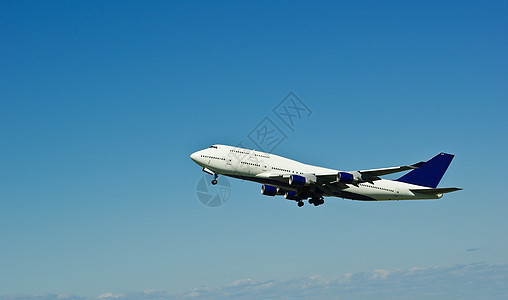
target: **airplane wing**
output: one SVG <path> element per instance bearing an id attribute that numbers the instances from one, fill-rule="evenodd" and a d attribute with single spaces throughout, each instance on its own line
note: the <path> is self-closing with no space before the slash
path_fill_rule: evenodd
<path id="1" fill-rule="evenodd" d="M 356 178 L 363 182 L 368 181 L 370 182 L 381 179 L 380 176 L 396 173 L 419 168 L 424 162 L 420 162 L 409 166 L 404 166 L 385 168 L 365 170 L 345 172 L 351 174 Z M 343 189 L 348 188 L 345 184 L 337 181 L 337 174 L 343 172 L 332 172 L 330 173 L 326 173 L 304 174 L 305 177 L 310 177 L 311 181 L 319 186 L 332 185 L 336 188 Z M 292 174 L 275 174 L 267 172 L 265 173 L 261 173 L 255 176 L 257 177 L 264 178 L 280 181 L 283 182 L 287 182 Z"/>
<path id="2" fill-rule="evenodd" d="M 344 173 L 348 173 L 353 178 L 357 178 L 355 182 L 370 182 L 381 179 L 379 176 L 415 169 L 421 166 L 424 162 L 420 162 L 415 164 L 407 166 L 403 166 L 384 168 L 345 172 L 331 172 L 323 173 L 303 174 L 303 176 L 309 179 L 311 185 L 314 185 L 322 189 L 330 189 L 336 191 L 348 188 L 347 184 L 338 180 Z M 266 172 L 255 175 L 256 177 L 269 179 L 285 183 L 287 184 L 292 174 L 275 174 Z"/>
<path id="3" fill-rule="evenodd" d="M 370 181 L 380 180 L 379 176 L 381 176 L 405 171 L 419 168 L 424 162 L 420 162 L 415 164 L 407 166 L 390 167 L 386 168 L 373 169 L 365 170 L 353 171 L 345 172 L 355 175 L 356 178 L 361 178 L 361 181 L 367 181 L 372 182 Z M 318 183 L 327 184 L 332 183 L 337 180 L 337 173 L 324 173 L 320 174 L 315 174 Z"/>
<path id="4" fill-rule="evenodd" d="M 369 177 L 376 177 L 391 174 L 405 171 L 419 168 L 419 167 L 425 163 L 425 162 L 422 161 L 408 166 L 403 166 L 384 168 L 365 170 L 363 170 L 357 171 L 368 178 Z"/>

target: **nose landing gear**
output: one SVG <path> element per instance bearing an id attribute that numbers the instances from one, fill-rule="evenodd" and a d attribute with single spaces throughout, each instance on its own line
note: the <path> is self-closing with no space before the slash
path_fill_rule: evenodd
<path id="1" fill-rule="evenodd" d="M 218 176 L 215 172 L 214 174 L 214 178 L 211 182 L 212 185 L 216 185 L 218 183 L 217 178 Z"/>
<path id="2" fill-rule="evenodd" d="M 219 175 L 213 171 L 207 168 L 203 168 L 203 172 L 205 172 L 207 174 L 213 175 L 212 185 L 216 185 L 217 183 L 217 177 L 219 177 Z"/>
<path id="3" fill-rule="evenodd" d="M 214 176 L 214 178 L 211 182 L 212 185 L 216 185 L 218 182 L 217 180 L 218 174 L 211 170 L 205 167 L 201 170 L 206 173 Z"/>

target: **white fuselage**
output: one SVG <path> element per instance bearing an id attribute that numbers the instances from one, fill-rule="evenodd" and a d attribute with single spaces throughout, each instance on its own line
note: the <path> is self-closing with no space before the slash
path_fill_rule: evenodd
<path id="1" fill-rule="evenodd" d="M 252 150 L 224 145 L 214 145 L 209 148 L 195 152 L 191 156 L 192 160 L 202 167 L 215 173 L 228 176 L 281 187 L 288 190 L 293 188 L 287 184 L 270 181 L 268 175 L 272 176 L 277 174 L 287 178 L 291 175 L 324 174 L 338 173 L 338 170 L 305 164 L 300 162 L 276 155 Z M 325 189 L 324 196 L 333 196 L 358 200 L 399 200 L 422 199 L 436 199 L 441 198 L 442 194 L 434 195 L 430 195 L 411 192 L 411 189 L 420 189 L 425 187 L 392 180 L 380 179 L 370 182 L 365 182 L 353 184 L 347 184 L 347 187 L 339 190 L 329 189 Z"/>

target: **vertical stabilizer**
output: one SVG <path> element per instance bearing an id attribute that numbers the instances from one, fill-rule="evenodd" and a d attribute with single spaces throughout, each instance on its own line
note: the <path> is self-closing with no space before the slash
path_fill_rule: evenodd
<path id="1" fill-rule="evenodd" d="M 436 188 L 447 169 L 455 155 L 444 153 L 440 153 L 420 166 L 418 169 L 413 170 L 396 180 L 398 181 L 432 188 Z"/>

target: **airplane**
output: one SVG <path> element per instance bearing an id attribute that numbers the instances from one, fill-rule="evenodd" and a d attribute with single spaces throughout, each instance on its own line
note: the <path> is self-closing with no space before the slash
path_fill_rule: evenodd
<path id="1" fill-rule="evenodd" d="M 350 171 L 343 171 L 306 164 L 280 156 L 268 153 L 225 145 L 217 144 L 191 154 L 190 158 L 206 172 L 214 177 L 211 183 L 215 186 L 219 174 L 234 178 L 261 183 L 261 194 L 268 196 L 283 195 L 285 199 L 296 201 L 299 207 L 305 205 L 303 201 L 309 199 L 308 203 L 317 206 L 324 204 L 324 197 L 337 197 L 354 200 L 369 201 L 430 199 L 439 199 L 446 193 L 462 190 L 456 187 L 436 188 L 454 157 L 452 154 L 440 153 L 429 160 L 410 165 L 366 170 Z M 411 170 L 396 180 L 381 179 L 380 176 Z"/>

